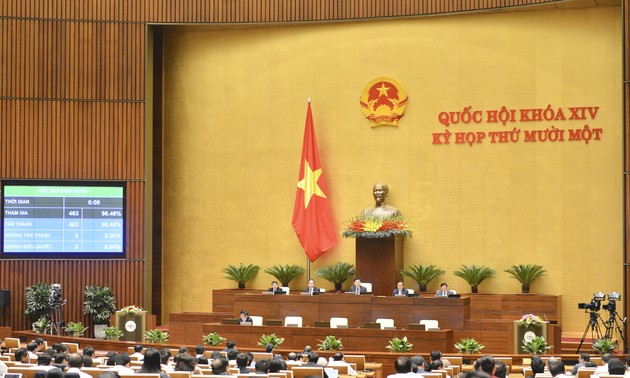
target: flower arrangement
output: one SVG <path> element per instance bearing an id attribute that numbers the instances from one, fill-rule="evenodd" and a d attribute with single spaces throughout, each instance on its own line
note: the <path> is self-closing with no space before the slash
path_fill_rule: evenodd
<path id="1" fill-rule="evenodd" d="M 136 314 L 144 311 L 142 308 L 134 305 L 130 305 L 120 309 L 120 311 L 123 315 Z"/>
<path id="2" fill-rule="evenodd" d="M 522 316 L 520 320 L 518 320 L 518 325 L 522 327 L 533 327 L 542 325 L 546 323 L 543 319 L 536 315 L 532 314 L 526 314 Z"/>
<path id="3" fill-rule="evenodd" d="M 404 217 L 400 216 L 385 218 L 370 216 L 360 216 L 349 219 L 345 225 L 345 229 L 342 233 L 343 237 L 347 237 L 378 238 L 385 238 L 393 236 L 411 237 L 412 233 L 411 227 Z"/>

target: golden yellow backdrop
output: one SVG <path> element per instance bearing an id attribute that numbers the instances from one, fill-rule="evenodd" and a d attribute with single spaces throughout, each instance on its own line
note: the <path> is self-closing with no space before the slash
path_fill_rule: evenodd
<path id="1" fill-rule="evenodd" d="M 470 291 L 466 283 L 451 273 L 462 264 L 484 264 L 497 270 L 497 277 L 481 284 L 480 292 L 501 293 L 521 292 L 519 283 L 501 271 L 516 263 L 543 264 L 549 273 L 533 285 L 532 292 L 563 295 L 563 331 L 581 332 L 588 321 L 576 303 L 589 301 L 594 291 L 622 291 L 622 227 L 621 20 L 619 7 L 553 10 L 295 26 L 286 25 L 226 30 L 220 27 L 186 26 L 168 29 L 165 39 L 164 270 L 163 313 L 211 310 L 211 289 L 236 287 L 220 273 L 227 264 L 253 263 L 266 267 L 284 262 L 306 265 L 306 258 L 291 226 L 307 100 L 311 96 L 315 125 L 332 212 L 340 233 L 345 220 L 372 204 L 371 185 L 382 180 L 390 185 L 389 203 L 402 211 L 415 227 L 414 237 L 405 241 L 405 264 L 436 264 L 448 272 L 429 287 L 434 290 L 441 280 L 460 292 Z M 398 127 L 371 128 L 359 108 L 359 96 L 366 83 L 379 76 L 390 76 L 405 86 L 409 99 L 407 110 Z M 439 112 L 461 110 L 467 106 L 484 111 L 483 123 L 449 126 L 449 132 L 523 130 L 517 143 L 491 143 L 488 136 L 481 144 L 462 144 L 432 145 L 433 133 L 445 132 L 438 120 Z M 485 121 L 488 109 L 546 108 L 563 109 L 568 120 L 492 124 Z M 575 129 L 585 126 L 602 129 L 601 141 L 569 141 L 568 130 L 562 142 L 524 142 L 524 131 L 550 128 Z M 354 240 L 340 238 L 336 246 L 311 266 L 313 270 L 338 261 L 354 262 Z M 595 120 L 569 120 L 568 107 L 599 106 Z M 267 288 L 272 278 L 261 272 L 249 287 Z M 305 276 L 292 281 L 293 288 L 304 288 Z"/>

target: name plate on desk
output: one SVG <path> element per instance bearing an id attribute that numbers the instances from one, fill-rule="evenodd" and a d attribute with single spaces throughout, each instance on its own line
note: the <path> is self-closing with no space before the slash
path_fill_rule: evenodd
<path id="1" fill-rule="evenodd" d="M 262 291 L 261 294 L 264 295 L 272 295 L 275 293 L 268 291 Z"/>
<path id="2" fill-rule="evenodd" d="M 240 325 L 243 326 L 252 326 L 252 322 L 241 322 Z"/>

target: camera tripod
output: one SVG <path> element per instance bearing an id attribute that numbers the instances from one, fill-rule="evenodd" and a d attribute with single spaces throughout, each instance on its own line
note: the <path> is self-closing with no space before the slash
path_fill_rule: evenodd
<path id="1" fill-rule="evenodd" d="M 621 339 L 625 346 L 625 340 L 622 325 L 626 323 L 626 318 L 622 319 L 620 315 L 615 311 L 611 311 L 610 316 L 608 320 L 603 323 L 606 329 L 605 338 L 608 339 L 612 339 L 616 330 L 620 336 Z"/>
<path id="2" fill-rule="evenodd" d="M 51 316 L 51 326 L 50 330 L 52 335 L 53 334 L 61 335 L 61 328 L 66 324 L 63 318 L 63 314 L 61 310 L 61 307 L 66 304 L 65 300 L 62 302 L 53 303 L 50 318 Z"/>
<path id="3" fill-rule="evenodd" d="M 598 339 L 602 338 L 602 335 L 599 324 L 600 319 L 604 324 L 603 320 L 597 311 L 590 310 L 589 313 L 589 321 L 584 332 L 579 345 L 577 349 L 576 354 L 580 351 L 582 345 L 590 329 L 591 335 L 591 339 L 596 341 L 595 336 Z"/>

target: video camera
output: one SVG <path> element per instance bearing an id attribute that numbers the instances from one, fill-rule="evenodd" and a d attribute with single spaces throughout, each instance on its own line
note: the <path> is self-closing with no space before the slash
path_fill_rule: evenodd
<path id="1" fill-rule="evenodd" d="M 589 303 L 578 303 L 578 309 L 583 309 L 587 311 L 598 312 L 601 308 L 601 301 L 605 300 L 606 296 L 606 294 L 602 292 L 598 292 L 593 294 L 593 297 Z"/>
<path id="2" fill-rule="evenodd" d="M 64 304 L 62 298 L 62 289 L 60 284 L 51 284 L 51 293 L 49 301 L 51 305 L 55 306 L 56 305 L 60 305 Z"/>
<path id="3" fill-rule="evenodd" d="M 617 292 L 613 292 L 609 294 L 608 295 L 608 299 L 609 303 L 604 305 L 603 304 L 603 309 L 608 311 L 612 313 L 616 312 L 616 302 L 621 300 L 621 295 Z"/>

